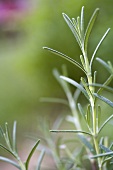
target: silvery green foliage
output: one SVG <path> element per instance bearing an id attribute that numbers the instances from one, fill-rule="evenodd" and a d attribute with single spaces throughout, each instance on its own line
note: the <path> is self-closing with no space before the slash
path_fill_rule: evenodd
<path id="1" fill-rule="evenodd" d="M 0 134 L 4 141 L 4 144 L 0 143 L 0 147 L 5 151 L 11 155 L 12 155 L 13 159 L 12 160 L 6 157 L 0 156 L 0 161 L 3 161 L 7 163 L 11 164 L 15 167 L 20 170 L 28 170 L 29 168 L 29 163 L 31 158 L 33 154 L 40 142 L 40 140 L 37 140 L 37 141 L 33 147 L 32 148 L 25 162 L 22 162 L 21 158 L 19 157 L 17 149 L 16 132 L 16 124 L 17 124 L 15 120 L 13 127 L 12 134 L 10 132 L 8 125 L 8 123 L 5 123 L 5 131 L 1 126 L 0 129 Z M 37 166 L 35 170 L 40 170 L 41 163 L 44 155 L 44 151 L 43 150 L 39 157 Z"/>
<path id="2" fill-rule="evenodd" d="M 91 57 L 89 57 L 88 50 L 88 44 L 90 36 L 99 13 L 99 9 L 97 8 L 92 15 L 86 28 L 86 30 L 84 26 L 84 6 L 81 10 L 81 15 L 77 17 L 77 19 L 73 18 L 71 19 L 63 12 L 63 17 L 73 34 L 81 50 L 80 61 L 82 62 L 80 63 L 63 53 L 47 47 L 43 48 L 67 60 L 76 66 L 84 72 L 84 77 L 80 77 L 80 83 L 79 83 L 72 79 L 67 77 L 64 70 L 62 75 L 56 70 L 54 70 L 54 74 L 56 78 L 62 87 L 66 95 L 67 100 L 61 99 L 49 99 L 49 101 L 62 103 L 66 105 L 70 108 L 72 115 L 68 116 L 66 119 L 75 125 L 75 130 L 50 130 L 51 132 L 58 133 L 73 133 L 78 134 L 78 138 L 82 141 L 86 149 L 87 155 L 87 159 L 89 159 L 91 164 L 92 169 L 96 169 L 98 167 L 99 170 L 105 169 L 113 163 L 113 159 L 112 142 L 110 146 L 108 140 L 106 137 L 99 138 L 100 133 L 108 122 L 113 118 L 113 114 L 109 117 L 100 125 L 101 114 L 102 116 L 101 110 L 101 106 L 96 103 L 99 99 L 111 107 L 113 107 L 113 102 L 107 98 L 102 95 L 103 90 L 107 90 L 113 92 L 112 88 L 108 86 L 113 78 L 113 67 L 110 61 L 106 62 L 99 58 L 95 59 L 109 72 L 109 76 L 106 81 L 102 84 L 97 83 L 96 80 L 97 72 L 92 70 L 93 62 L 100 47 L 110 30 L 110 28 L 106 31 L 97 45 Z M 87 101 L 87 110 L 84 110 L 80 102 L 77 104 L 80 93 L 83 93 Z M 84 132 L 80 118 L 79 113 L 81 113 L 86 125 L 88 130 Z M 76 157 L 69 151 L 68 152 L 73 163 L 73 167 L 78 164 L 76 162 Z M 76 91 L 74 95 L 69 88 L 69 84 L 70 84 L 76 87 Z M 98 89 L 94 87 L 98 87 Z"/>

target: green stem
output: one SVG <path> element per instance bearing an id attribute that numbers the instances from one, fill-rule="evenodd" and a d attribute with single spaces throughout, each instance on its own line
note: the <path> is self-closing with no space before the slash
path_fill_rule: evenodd
<path id="1" fill-rule="evenodd" d="M 95 137 L 94 135 L 93 139 L 96 152 L 96 154 L 99 154 L 100 153 L 99 150 L 97 139 L 96 135 Z M 99 170 L 102 170 L 101 158 L 96 159 L 98 160 L 98 164 Z"/>
<path id="2" fill-rule="evenodd" d="M 96 154 L 99 154 L 100 153 L 99 149 L 98 140 L 97 142 L 98 133 L 97 128 L 96 115 L 95 102 L 95 98 L 93 96 L 94 91 L 94 87 L 90 86 L 89 85 L 89 89 L 91 93 L 92 94 L 88 97 L 90 97 L 90 103 L 92 111 L 92 117 L 93 121 L 92 119 L 93 123 L 93 135 L 92 133 L 93 137 L 93 140 L 96 152 Z M 83 51 L 84 58 L 86 66 L 86 70 L 85 71 L 87 72 L 87 76 L 88 84 L 89 84 L 91 83 L 92 85 L 92 76 L 91 69 L 89 65 L 88 56 L 87 58 L 87 53 L 86 53 Z M 102 170 L 101 158 L 96 159 L 98 160 L 98 164 L 99 170 Z"/>
<path id="3" fill-rule="evenodd" d="M 86 53 L 83 49 L 83 53 L 85 64 L 85 68 L 84 68 L 87 74 L 88 83 L 90 84 L 91 83 L 92 85 L 92 75 L 91 71 L 90 66 L 87 55 L 87 51 Z M 94 87 L 90 86 L 89 85 L 89 89 L 92 93 L 94 91 Z"/>
<path id="4" fill-rule="evenodd" d="M 22 160 L 18 160 L 21 170 L 27 170 L 25 166 L 21 161 Z"/>
<path id="5" fill-rule="evenodd" d="M 17 160 L 20 167 L 20 170 L 28 170 L 28 167 L 27 169 L 24 163 L 23 163 L 18 155 L 19 154 L 15 154 L 15 156 Z"/>
<path id="6" fill-rule="evenodd" d="M 99 148 L 98 141 L 97 140 L 98 134 L 97 123 L 96 119 L 97 120 L 96 118 L 97 114 L 96 116 L 95 102 L 95 98 L 91 97 L 90 100 L 92 111 L 93 126 L 93 140 L 96 152 L 96 154 L 99 154 L 100 153 Z M 102 170 L 101 163 L 101 158 L 96 159 L 98 160 L 98 164 L 99 170 Z"/>
<path id="7" fill-rule="evenodd" d="M 93 98 L 90 99 L 92 111 L 93 125 L 93 140 L 96 152 L 96 154 L 99 154 L 100 153 L 99 148 L 97 137 L 98 137 L 97 121 L 96 115 L 97 117 L 96 113 L 95 104 L 95 99 Z M 96 159 L 98 160 L 98 164 L 99 170 L 102 170 L 101 158 Z"/>

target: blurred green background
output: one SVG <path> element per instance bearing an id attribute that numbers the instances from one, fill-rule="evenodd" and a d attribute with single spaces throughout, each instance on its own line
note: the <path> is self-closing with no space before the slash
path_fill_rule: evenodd
<path id="1" fill-rule="evenodd" d="M 1 23 L 0 42 L 0 124 L 4 124 L 5 121 L 11 123 L 15 120 L 17 120 L 20 131 L 24 129 L 26 131 L 33 131 L 37 129 L 38 120 L 40 123 L 40 118 L 44 116 L 50 115 L 55 116 L 52 114 L 60 114 L 62 110 L 62 105 L 58 109 L 58 105 L 41 103 L 39 102 L 40 97 L 65 97 L 60 87 L 54 78 L 51 71 L 55 68 L 61 69 L 62 64 L 66 64 L 69 73 L 69 77 L 73 78 L 79 82 L 80 76 L 84 74 L 77 68 L 71 64 L 64 60 L 42 49 L 43 46 L 47 46 L 62 52 L 79 61 L 79 57 L 81 53 L 77 43 L 68 27 L 62 17 L 62 12 L 65 12 L 68 16 L 73 17 L 77 17 L 80 13 L 81 7 L 85 5 L 85 15 L 86 25 L 94 10 L 98 7 L 100 8 L 100 13 L 96 24 L 91 36 L 89 44 L 89 57 L 90 57 L 97 44 L 109 26 L 111 29 L 109 35 L 101 46 L 101 48 L 97 54 L 97 56 L 105 60 L 111 60 L 113 63 L 113 56 L 112 58 L 113 50 L 112 46 L 113 28 L 113 1 L 99 0 L 33 0 L 29 0 L 28 11 L 25 9 L 23 16 L 22 15 L 18 20 L 18 16 L 15 20 L 8 21 L 12 24 L 16 25 L 13 34 L 13 27 L 10 27 L 10 30 L 6 29 L 5 26 L 7 27 L 7 23 L 3 27 Z M 103 82 L 107 76 L 106 70 L 102 69 L 100 71 L 100 65 L 96 62 L 94 62 L 94 69 L 98 71 L 98 79 L 99 83 Z M 32 5 L 29 4 L 32 2 Z"/>

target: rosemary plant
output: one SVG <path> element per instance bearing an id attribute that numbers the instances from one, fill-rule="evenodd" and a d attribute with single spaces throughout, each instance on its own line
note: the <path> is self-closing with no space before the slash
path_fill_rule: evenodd
<path id="1" fill-rule="evenodd" d="M 96 59 L 109 73 L 110 74 L 106 81 L 102 84 L 98 84 L 96 81 L 97 72 L 92 69 L 93 62 L 94 60 L 97 52 L 102 43 L 106 37 L 110 30 L 110 28 L 106 31 L 97 45 L 91 57 L 88 56 L 88 44 L 91 32 L 96 21 L 97 17 L 99 13 L 99 9 L 97 8 L 90 19 L 86 29 L 84 27 L 84 7 L 82 7 L 80 17 L 70 19 L 65 13 L 63 13 L 63 17 L 73 34 L 81 50 L 81 52 L 80 59 L 81 63 L 78 63 L 77 61 L 62 53 L 53 49 L 46 47 L 42 47 L 45 49 L 67 60 L 72 63 L 84 72 L 84 77 L 80 77 L 80 83 L 79 83 L 74 80 L 70 78 L 68 78 L 64 73 L 61 77 L 57 70 L 54 71 L 54 74 L 57 79 L 63 88 L 67 97 L 68 101 L 68 102 L 61 99 L 59 101 L 60 103 L 67 104 L 72 112 L 72 116 L 68 117 L 68 121 L 69 120 L 74 123 L 76 129 L 72 130 L 50 130 L 50 132 L 67 133 L 76 133 L 83 143 L 84 143 L 88 157 L 90 160 L 92 165 L 92 169 L 96 170 L 98 166 L 99 170 L 107 169 L 109 163 L 109 167 L 112 163 L 113 154 L 112 147 L 112 143 L 109 147 L 106 141 L 106 137 L 99 137 L 100 133 L 108 122 L 113 118 L 113 114 L 105 120 L 102 124 L 100 124 L 101 114 L 101 107 L 97 102 L 98 99 L 101 100 L 110 106 L 113 107 L 113 102 L 111 101 L 107 98 L 101 95 L 104 89 L 105 90 L 111 91 L 113 92 L 112 88 L 108 86 L 111 81 L 112 81 L 113 77 L 113 67 L 110 61 L 106 62 L 99 58 L 96 58 Z M 87 110 L 85 111 L 80 103 L 76 104 L 78 98 L 80 94 L 81 91 L 84 95 L 87 101 Z M 78 111 L 80 112 L 82 116 L 85 121 L 88 131 L 84 131 L 80 120 L 79 119 Z M 76 87 L 77 89 L 75 94 L 73 95 L 69 88 L 68 83 L 69 83 Z M 53 99 L 54 102 L 58 101 L 57 99 Z M 76 161 L 76 160 L 74 158 L 73 156 L 73 160 Z M 97 91 L 97 88 L 94 87 L 98 87 Z M 90 150 L 90 155 L 89 153 Z"/>
<path id="2" fill-rule="evenodd" d="M 8 123 L 5 123 L 5 129 L 4 131 L 2 127 L 0 127 L 0 132 L 1 136 L 4 140 L 5 144 L 1 144 L 0 142 L 0 148 L 1 148 L 5 151 L 11 155 L 12 155 L 13 159 L 12 160 L 6 157 L 0 156 L 0 161 L 3 161 L 13 165 L 15 167 L 20 170 L 28 170 L 29 166 L 29 163 L 31 158 L 33 154 L 40 142 L 40 140 L 37 140 L 37 141 L 33 147 L 32 148 L 25 162 L 22 161 L 18 154 L 16 143 L 17 143 L 16 138 L 16 124 L 17 124 L 15 120 L 13 127 L 12 136 L 9 131 Z M 35 170 L 40 170 L 42 161 L 44 155 L 44 151 L 43 150 L 38 159 L 38 163 Z M 13 160 L 14 159 L 16 160 Z"/>

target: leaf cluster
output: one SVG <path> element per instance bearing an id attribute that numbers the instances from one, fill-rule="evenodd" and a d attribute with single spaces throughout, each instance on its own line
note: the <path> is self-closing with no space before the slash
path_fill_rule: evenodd
<path id="1" fill-rule="evenodd" d="M 37 140 L 33 147 L 32 148 L 25 162 L 22 161 L 18 154 L 17 148 L 16 131 L 16 123 L 17 125 L 16 120 L 13 125 L 12 135 L 9 130 L 8 123 L 5 123 L 5 131 L 1 126 L 0 128 L 0 132 L 1 136 L 4 140 L 5 144 L 0 143 L 0 147 L 5 151 L 10 154 L 13 158 L 14 159 L 10 159 L 6 157 L 0 156 L 0 161 L 3 161 L 11 164 L 15 167 L 20 170 L 27 170 L 29 169 L 29 165 L 31 158 L 33 154 L 40 142 L 40 140 Z M 40 170 L 41 163 L 44 155 L 44 152 L 42 152 L 39 157 L 38 162 L 36 169 L 36 170 Z"/>
<path id="2" fill-rule="evenodd" d="M 100 133 L 105 126 L 113 117 L 113 115 L 109 116 L 101 125 L 100 122 L 102 113 L 101 112 L 101 106 L 97 104 L 98 99 L 104 102 L 108 105 L 112 107 L 113 107 L 113 102 L 101 94 L 104 90 L 108 91 L 113 92 L 113 88 L 109 87 L 109 85 L 113 78 L 113 67 L 111 62 L 110 61 L 106 62 L 100 58 L 96 58 L 96 59 L 109 73 L 110 74 L 106 81 L 102 84 L 96 82 L 97 73 L 95 70 L 93 73 L 92 65 L 93 67 L 93 62 L 100 47 L 110 30 L 110 28 L 106 31 L 97 45 L 91 57 L 89 57 L 88 50 L 88 44 L 90 37 L 92 31 L 98 15 L 99 14 L 99 10 L 98 8 L 95 10 L 88 23 L 86 28 L 85 30 L 84 23 L 84 7 L 82 7 L 80 16 L 77 17 L 77 19 L 73 18 L 71 19 L 64 13 L 63 12 L 63 17 L 69 27 L 75 38 L 81 50 L 80 61 L 82 62 L 80 63 L 63 53 L 47 47 L 43 48 L 67 60 L 76 66 L 84 72 L 85 77 L 81 77 L 80 79 L 80 83 L 79 83 L 65 75 L 63 70 L 63 75 L 60 75 L 58 71 L 54 70 L 54 74 L 56 78 L 62 87 L 66 95 L 67 99 L 67 102 L 63 99 L 57 100 L 59 99 L 51 99 L 51 101 L 56 102 L 62 103 L 68 105 L 72 114 L 72 116 L 68 116 L 68 121 L 70 121 L 75 124 L 75 129 L 73 130 L 50 130 L 50 132 L 67 133 L 71 133 L 82 134 L 82 136 L 78 135 L 81 141 L 82 141 L 86 148 L 88 148 L 93 155 L 95 155 L 90 158 L 96 158 L 99 169 L 100 170 L 101 170 L 103 166 L 106 166 L 105 162 L 112 159 L 112 156 L 113 152 L 109 147 L 102 144 L 99 144 L 99 137 Z M 85 97 L 86 98 L 88 103 L 86 112 L 80 103 L 77 104 L 77 100 L 79 96 L 77 95 L 76 99 L 70 89 L 68 83 L 76 87 L 77 91 L 79 91 L 79 95 L 81 91 Z M 82 130 L 82 125 L 80 121 L 80 117 L 77 112 L 80 112 L 84 120 L 88 130 L 86 131 Z M 90 137 L 89 141 L 86 139 Z M 104 137 L 102 141 L 105 141 Z M 88 151 L 87 154 L 89 155 Z"/>

